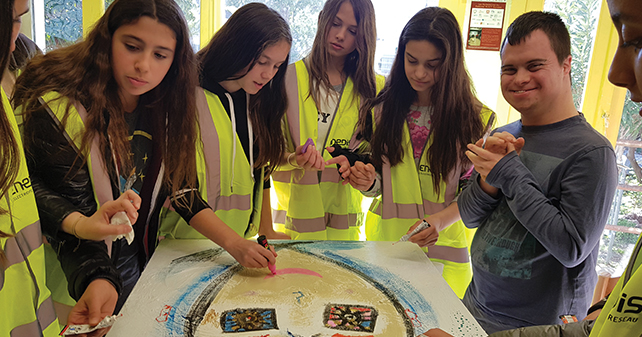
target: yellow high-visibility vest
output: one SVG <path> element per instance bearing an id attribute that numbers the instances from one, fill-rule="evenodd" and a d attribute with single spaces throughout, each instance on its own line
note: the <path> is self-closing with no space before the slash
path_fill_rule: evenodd
<path id="1" fill-rule="evenodd" d="M 358 240 L 358 228 L 363 222 L 363 214 L 361 204 L 363 198 L 362 193 L 349 185 L 344 185 L 335 165 L 330 165 L 320 172 L 282 167 L 272 174 L 273 184 L 277 197 L 277 207 L 273 214 L 274 222 L 280 225 L 282 230 L 294 239 L 333 240 Z M 317 107 L 310 93 L 309 82 L 309 74 L 303 59 L 289 66 L 286 76 L 286 88 L 289 99 L 285 132 L 289 137 L 288 151 L 293 152 L 296 146 L 303 144 L 311 137 L 315 142 L 318 138 L 318 114 Z M 359 110 L 361 99 L 354 90 L 353 81 L 348 77 L 343 90 L 325 144 L 314 144 L 320 151 L 335 144 L 355 150 L 363 145 L 356 138 L 356 127 L 359 117 Z M 384 77 L 377 75 L 377 92 L 383 87 Z M 323 157 L 326 161 L 332 158 L 328 152 L 323 150 Z"/>
<path id="2" fill-rule="evenodd" d="M 252 178 L 250 162 L 244 154 L 233 156 L 233 142 L 237 142 L 237 148 L 243 148 L 238 136 L 234 137 L 231 120 L 217 95 L 199 87 L 196 92 L 201 141 L 197 146 L 197 170 L 200 194 L 220 219 L 241 236 L 248 238 L 257 234 L 259 229 L 263 197 L 263 187 L 264 169 L 260 170 L 260 176 Z M 161 223 L 159 235 L 174 238 L 206 238 L 190 226 L 166 203 L 161 215 Z"/>
<path id="3" fill-rule="evenodd" d="M 446 180 L 441 182 L 439 195 L 433 183 L 428 156 L 428 150 L 432 141 L 432 137 L 428 140 L 421 157 L 418 169 L 414 159 L 412 143 L 408 127 L 404 122 L 402 142 L 405 160 L 393 167 L 385 162 L 382 168 L 382 194 L 373 200 L 366 221 L 366 239 L 373 241 L 397 241 L 418 221 L 442 210 L 449 206 L 457 193 L 459 177 L 462 170 L 461 162 L 450 174 Z M 434 261 L 444 265 L 443 276 L 458 296 L 462 299 L 468 285 L 472 278 L 472 270 L 469 257 L 469 246 L 474 232 L 470 229 L 466 228 L 462 221 L 458 221 L 440 232 L 437 243 L 427 249 L 427 255 Z M 493 112 L 484 105 L 481 111 L 482 119 L 486 125 Z"/>
<path id="4" fill-rule="evenodd" d="M 46 285 L 44 248 L 34 192 L 31 185 L 21 140 L 13 111 L 4 90 L 0 89 L 3 106 L 19 148 L 20 158 L 19 173 L 8 193 L 0 199 L 0 208 L 9 212 L 0 217 L 0 230 L 13 236 L 0 239 L 0 247 L 4 251 L 6 258 L 2 263 L 0 270 L 0 302 L 3 308 L 0 323 L 0 335 L 5 336 L 20 337 L 41 336 L 50 337 L 57 336 L 59 332 L 59 326 L 50 292 Z"/>

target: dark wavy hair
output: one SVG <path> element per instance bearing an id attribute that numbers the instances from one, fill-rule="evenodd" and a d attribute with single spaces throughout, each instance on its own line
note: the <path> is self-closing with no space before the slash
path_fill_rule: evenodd
<path id="1" fill-rule="evenodd" d="M 11 111 L 5 111 L 5 105 L 0 100 L 0 157 L 2 161 L 0 165 L 0 198 L 4 198 L 8 192 L 18 174 L 20 161 L 19 150 L 16 139 L 8 119 L 7 115 Z M 11 40 L 14 18 L 14 0 L 8 0 L 0 2 L 0 82 L 9 61 Z M 0 208 L 0 215 L 6 214 L 8 210 Z M 0 231 L 0 237 L 6 237 L 5 233 Z"/>
<path id="2" fill-rule="evenodd" d="M 265 49 L 282 41 L 292 44 L 292 38 L 288 24 L 277 12 L 261 3 L 250 3 L 238 9 L 226 22 L 214 36 L 207 46 L 197 53 L 197 58 L 201 66 L 200 77 L 200 82 L 219 82 L 238 79 L 244 76 L 253 68 Z M 257 138 L 255 143 L 259 150 L 259 155 L 255 163 L 255 168 L 266 166 L 266 179 L 280 162 L 285 148 L 285 141 L 281 129 L 281 121 L 287 108 L 287 97 L 285 89 L 285 75 L 289 58 L 289 54 L 281 65 L 273 79 L 255 95 L 251 95 L 248 104 L 251 122 Z"/>
<path id="3" fill-rule="evenodd" d="M 332 24 L 342 4 L 347 1 L 352 5 L 357 25 L 357 33 L 355 37 L 356 50 L 347 55 L 343 70 L 347 76 L 352 78 L 355 90 L 359 96 L 365 99 L 375 98 L 376 94 L 376 76 L 374 70 L 374 58 L 376 42 L 376 29 L 374 8 L 370 0 L 327 0 L 319 16 L 317 30 L 312 49 L 308 57 L 307 67 L 310 74 L 310 94 L 316 103 L 320 102 L 320 85 L 326 86 L 329 90 L 333 90 L 326 71 L 330 61 L 330 57 L 326 40 Z"/>
<path id="4" fill-rule="evenodd" d="M 406 46 L 409 41 L 428 41 L 441 51 L 442 55 L 438 68 L 440 76 L 431 91 L 431 132 L 432 143 L 428 150 L 430 168 L 434 185 L 439 193 L 440 182 L 446 180 L 449 174 L 456 166 L 458 162 L 469 162 L 465 154 L 466 145 L 482 137 L 485 130 L 480 114 L 482 105 L 477 99 L 464 62 L 463 45 L 460 29 L 455 17 L 449 10 L 437 7 L 429 7 L 421 10 L 412 17 L 402 31 L 396 55 L 390 74 L 384 87 L 375 99 L 368 102 L 362 107 L 361 114 L 369 117 L 361 119 L 360 131 L 364 138 L 370 141 L 374 166 L 379 168 L 383 165 L 384 157 L 392 167 L 402 162 L 404 153 L 402 146 L 403 127 L 410 107 L 417 98 L 417 93 L 412 87 L 405 74 L 404 63 Z M 371 109 L 379 104 L 382 112 L 376 122 L 377 126 L 373 133 Z"/>
<path id="5" fill-rule="evenodd" d="M 513 46 L 519 44 L 527 38 L 534 30 L 542 30 L 548 38 L 552 49 L 555 53 L 559 63 L 562 64 L 567 57 L 571 54 L 571 45 L 569 32 L 559 15 L 554 13 L 537 11 L 532 11 L 523 14 L 513 21 L 506 31 L 506 35 L 502 44 L 500 54 L 502 54 L 507 43 Z"/>
<path id="6" fill-rule="evenodd" d="M 116 0 L 98 21 L 85 40 L 71 46 L 52 51 L 31 61 L 17 81 L 13 99 L 16 106 L 23 106 L 27 123 L 32 112 L 40 108 L 38 98 L 48 92 L 55 91 L 73 101 L 80 102 L 86 108 L 88 115 L 79 156 L 86 160 L 92 138 L 97 137 L 106 163 L 111 162 L 110 140 L 114 151 L 127 173 L 131 168 L 130 149 L 127 126 L 111 64 L 113 34 L 119 27 L 134 23 L 142 17 L 149 17 L 169 27 L 175 33 L 176 47 L 171 67 L 159 85 L 140 97 L 139 106 L 154 112 L 146 115 L 154 116 L 154 141 L 160 150 L 159 154 L 165 166 L 164 184 L 173 194 L 181 188 L 196 186 L 195 148 L 197 123 L 194 88 L 197 84 L 197 67 L 189 39 L 189 32 L 186 21 L 178 5 L 172 0 Z M 69 114 L 69 106 L 62 121 L 64 125 Z M 116 170 L 109 165 L 110 171 Z"/>

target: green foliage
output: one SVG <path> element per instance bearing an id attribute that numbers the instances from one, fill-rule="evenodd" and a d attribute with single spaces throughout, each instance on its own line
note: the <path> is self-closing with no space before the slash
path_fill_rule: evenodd
<path id="1" fill-rule="evenodd" d="M 249 0 L 225 0 L 226 12 L 232 12 L 242 6 L 250 2 L 261 2 L 280 13 L 289 24 L 293 38 L 293 42 L 290 55 L 290 63 L 301 59 L 309 53 L 316 33 L 318 14 L 323 7 L 324 1 L 320 0 L 257 0 L 253 1 Z"/>
<path id="2" fill-rule="evenodd" d="M 82 21 L 82 0 L 47 0 L 45 3 L 45 27 L 46 51 L 74 43 L 82 37 L 83 30 Z"/>
<path id="3" fill-rule="evenodd" d="M 198 38 L 200 35 L 200 0 L 176 0 L 176 1 L 183 12 L 189 28 L 193 43 L 193 46 L 198 46 L 200 42 Z M 194 49 L 197 51 L 197 48 Z"/>
<path id="4" fill-rule="evenodd" d="M 629 233 L 617 232 L 615 235 L 615 242 L 617 246 L 621 247 L 625 247 L 629 245 L 635 245 L 638 239 L 638 235 Z M 629 220 L 624 218 L 618 220 L 618 225 L 627 227 L 638 228 L 640 226 L 638 222 Z"/>
<path id="5" fill-rule="evenodd" d="M 618 139 L 627 140 L 640 140 L 642 132 L 642 118 L 639 114 L 640 109 L 642 108 L 642 104 L 634 102 L 630 98 L 630 92 L 627 91 L 627 98 L 626 98 L 622 114 Z"/>
<path id="6" fill-rule="evenodd" d="M 46 50 L 50 50 L 75 43 L 82 37 L 83 33 L 82 0 L 45 0 L 45 26 Z M 200 36 L 200 0 L 176 0 L 179 6 L 182 10 L 188 23 L 192 38 Z M 115 0 L 105 0 L 105 8 L 109 7 Z M 198 44 L 198 38 L 193 38 L 197 46 Z"/>
<path id="7" fill-rule="evenodd" d="M 599 13 L 601 2 L 600 0 L 584 0 L 578 1 L 556 0 L 547 0 L 545 3 L 545 10 L 553 12 L 559 15 L 565 23 L 569 31 L 571 39 L 572 69 L 571 68 L 572 90 L 575 106 L 580 109 L 586 80 L 587 71 L 593 46 L 594 36 L 597 26 L 597 20 Z"/>

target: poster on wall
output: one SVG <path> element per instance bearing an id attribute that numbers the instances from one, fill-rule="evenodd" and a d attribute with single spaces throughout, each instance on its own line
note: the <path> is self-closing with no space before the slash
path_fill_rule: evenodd
<path id="1" fill-rule="evenodd" d="M 470 17 L 466 48 L 470 50 L 476 50 L 499 51 L 501 46 L 503 25 L 504 23 L 504 16 L 506 8 L 506 1 L 471 1 L 471 8 Z"/>
<path id="2" fill-rule="evenodd" d="M 108 336 L 269 337 L 414 337 L 432 328 L 438 327 L 456 336 L 479 337 L 487 336 L 424 253 L 417 245 L 409 243 L 320 241 L 271 241 L 278 255 L 275 274 L 266 269 L 247 269 L 238 264 L 226 251 L 208 240 L 165 240 L 161 241 L 153 256 L 124 306 L 118 319 Z"/>

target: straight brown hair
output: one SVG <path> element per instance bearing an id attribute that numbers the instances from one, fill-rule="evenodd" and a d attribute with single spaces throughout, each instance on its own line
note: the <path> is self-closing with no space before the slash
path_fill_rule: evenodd
<path id="1" fill-rule="evenodd" d="M 334 20 L 342 4 L 347 1 L 352 5 L 357 25 L 357 33 L 355 39 L 356 49 L 346 57 L 343 69 L 345 75 L 352 78 L 356 93 L 363 99 L 375 98 L 376 94 L 376 76 L 374 70 L 374 57 L 376 42 L 376 29 L 374 8 L 370 0 L 327 0 L 319 16 L 317 30 L 312 49 L 308 56 L 306 65 L 309 73 L 310 94 L 315 102 L 319 105 L 320 99 L 320 85 L 330 90 L 334 90 L 326 71 L 330 62 L 330 56 L 327 49 L 327 36 Z"/>
<path id="2" fill-rule="evenodd" d="M 18 145 L 7 116 L 10 112 L 5 110 L 4 104 L 0 100 L 0 158 L 2 158 L 0 165 L 0 199 L 5 198 L 18 174 L 20 162 Z M 14 0 L 9 0 L 0 2 L 0 82 L 7 66 L 10 54 L 10 49 L 13 25 L 14 21 Z M 6 256 L 2 247 L 0 247 L 0 267 L 4 268 L 6 261 Z M 0 229 L 0 238 L 5 238 L 13 236 L 4 232 Z M 8 210 L 0 208 L 0 216 L 7 214 Z"/>

